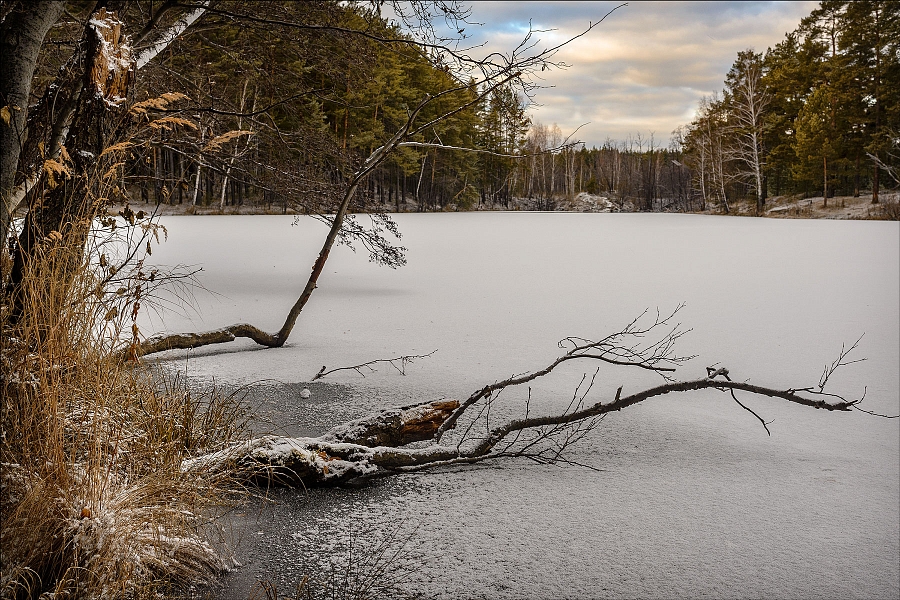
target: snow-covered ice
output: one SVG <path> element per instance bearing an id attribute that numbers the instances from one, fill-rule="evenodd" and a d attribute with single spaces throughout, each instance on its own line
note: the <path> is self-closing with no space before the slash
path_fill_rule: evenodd
<path id="1" fill-rule="evenodd" d="M 900 412 L 900 228 L 897 222 L 811 221 L 670 215 L 459 213 L 397 216 L 410 264 L 396 272 L 367 263 L 366 254 L 337 247 L 286 348 L 263 351 L 247 341 L 170 355 L 162 360 L 195 376 L 235 384 L 271 379 L 289 383 L 308 382 L 320 370 L 398 356 L 438 352 L 407 367 L 405 377 L 389 366 L 364 377 L 342 370 L 325 379 L 357 388 L 350 412 L 342 403 L 341 419 L 360 417 L 387 406 L 447 397 L 463 398 L 486 383 L 545 366 L 560 353 L 555 342 L 568 335 L 601 337 L 620 328 L 646 308 L 667 311 L 686 301 L 679 320 L 694 331 L 679 341 L 681 353 L 701 355 L 677 372 L 683 380 L 705 375 L 705 367 L 718 362 L 735 378 L 773 387 L 815 385 L 825 364 L 865 332 L 859 354 L 868 360 L 838 370 L 833 389 L 856 397 L 868 388 L 863 408 L 892 415 Z M 577 448 L 572 459 L 600 470 L 513 462 L 394 478 L 363 489 L 280 493 L 282 518 L 292 521 L 282 539 L 265 536 L 272 549 L 256 563 L 285 579 L 315 566 L 313 558 L 353 532 L 356 544 L 373 543 L 400 523 L 413 534 L 407 548 L 424 562 L 403 586 L 433 598 L 606 597 L 786 597 L 897 598 L 900 587 L 900 424 L 860 413 L 825 413 L 771 399 L 743 398 L 771 423 L 772 437 L 726 395 L 709 392 L 651 400 L 611 416 Z M 274 332 L 302 288 L 326 229 L 311 220 L 293 228 L 291 216 L 168 217 L 169 242 L 154 250 L 155 263 L 203 265 L 196 313 L 166 314 L 167 331 L 200 331 L 244 321 Z M 587 365 L 575 365 L 532 385 L 532 407 L 545 410 L 565 406 Z M 588 400 L 657 382 L 645 374 L 603 369 Z M 338 423 L 315 394 L 307 403 L 323 431 Z M 524 403 L 524 392 L 504 392 L 507 414 L 516 415 Z M 146 320 L 141 331 L 161 330 L 160 320 Z"/>

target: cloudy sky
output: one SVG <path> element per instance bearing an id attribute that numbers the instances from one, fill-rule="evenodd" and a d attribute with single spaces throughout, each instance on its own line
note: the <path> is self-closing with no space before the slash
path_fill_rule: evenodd
<path id="1" fill-rule="evenodd" d="M 657 141 L 667 146 L 673 129 L 692 120 L 699 98 L 723 87 L 724 78 L 739 51 L 749 47 L 762 52 L 776 44 L 817 6 L 818 2 L 656 2 L 632 1 L 612 13 L 598 28 L 561 50 L 558 58 L 571 65 L 568 69 L 545 74 L 545 84 L 554 87 L 540 91 L 536 99 L 541 105 L 532 110 L 533 118 L 545 124 L 557 123 L 566 134 L 585 123 L 577 137 L 589 146 L 602 144 L 605 139 L 624 140 L 629 136 L 654 134 Z M 530 22 L 535 29 L 556 29 L 538 36 L 543 44 L 552 45 L 581 32 L 591 20 L 596 21 L 620 3 L 616 2 L 472 2 L 472 20 L 484 25 L 465 29 L 472 43 L 486 42 L 489 51 L 507 51 L 520 41 Z"/>

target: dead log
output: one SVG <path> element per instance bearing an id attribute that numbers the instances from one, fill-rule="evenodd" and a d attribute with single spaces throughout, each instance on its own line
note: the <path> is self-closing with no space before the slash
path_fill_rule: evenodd
<path id="1" fill-rule="evenodd" d="M 334 485 L 351 479 L 373 475 L 379 472 L 455 458 L 459 452 L 455 449 L 434 446 L 417 450 L 401 448 L 415 442 L 432 439 L 439 427 L 460 404 L 455 400 L 440 400 L 384 410 L 374 415 L 345 423 L 316 438 L 297 438 L 266 436 L 238 444 L 227 449 L 185 461 L 182 468 L 187 471 L 201 471 L 211 475 L 227 474 L 256 483 L 313 486 Z"/>
<path id="2" fill-rule="evenodd" d="M 415 442 L 431 439 L 446 420 L 460 405 L 458 401 L 448 399 L 383 410 L 378 414 L 339 425 L 323 435 L 319 439 L 326 442 L 355 444 L 369 447 L 384 446 L 400 447 Z"/>
<path id="3" fill-rule="evenodd" d="M 386 410 L 374 416 L 349 422 L 315 438 L 298 438 L 267 436 L 240 443 L 224 450 L 184 461 L 182 470 L 203 473 L 214 476 L 222 475 L 263 485 L 326 486 L 339 484 L 354 479 L 461 463 L 471 463 L 506 457 L 524 457 L 542 463 L 565 461 L 563 454 L 568 447 L 596 426 L 602 416 L 657 396 L 711 388 L 732 394 L 736 390 L 782 399 L 805 406 L 832 411 L 851 411 L 860 401 L 817 399 L 815 391 L 771 388 L 717 378 L 720 370 L 705 378 L 682 382 L 670 382 L 623 397 L 620 387 L 612 401 L 583 406 L 584 392 L 579 401 L 560 414 L 512 420 L 492 429 L 480 437 L 469 437 L 471 426 L 453 446 L 440 444 L 435 438 L 440 429 L 457 410 L 472 407 L 453 400 L 432 402 Z M 520 441 L 520 433 L 527 430 L 536 434 Z M 413 443 L 429 440 L 429 444 L 410 447 Z M 494 400 L 487 398 L 484 403 L 489 404 Z"/>

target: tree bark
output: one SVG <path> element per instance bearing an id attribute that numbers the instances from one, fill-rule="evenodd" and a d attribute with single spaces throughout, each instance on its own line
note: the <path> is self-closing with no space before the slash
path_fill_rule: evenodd
<path id="1" fill-rule="evenodd" d="M 78 76 L 71 125 L 61 125 L 66 132 L 65 143 L 72 163 L 69 177 L 51 189 L 44 200 L 33 205 L 26 216 L 15 255 L 10 281 L 14 293 L 10 315 L 14 322 L 21 318 L 24 308 L 24 299 L 21 288 L 28 266 L 41 242 L 53 232 L 57 232 L 73 252 L 84 246 L 91 219 L 98 208 L 91 190 L 99 159 L 112 140 L 117 125 L 115 117 L 121 113 L 133 79 L 133 69 L 121 67 L 131 63 L 131 48 L 116 14 L 101 8 L 91 14 L 72 66 Z M 74 265 L 75 257 L 70 255 L 64 259 L 66 264 L 59 265 L 64 280 Z"/>
<path id="2" fill-rule="evenodd" d="M 24 310 L 23 282 L 30 262 L 35 258 L 43 240 L 52 234 L 63 241 L 70 251 L 55 276 L 62 277 L 62 289 L 67 288 L 70 268 L 81 259 L 91 220 L 99 209 L 99 198 L 90 193 L 98 176 L 97 169 L 104 151 L 118 140 L 120 122 L 136 70 L 164 49 L 205 11 L 205 2 L 167 28 L 136 59 L 117 12 L 105 10 L 102 3 L 97 3 L 71 56 L 45 94 L 28 116 L 28 137 L 22 135 L 23 128 L 18 125 L 19 137 L 3 148 L 2 160 L 12 163 L 14 154 L 21 183 L 10 196 L 4 182 L 2 190 L 2 220 L 4 243 L 14 205 L 26 196 L 16 190 L 28 188 L 32 198 L 15 251 L 12 270 L 5 282 L 10 302 L 10 321 L 15 322 L 21 318 Z M 26 10 L 13 9 L 2 25 L 3 43 L 0 61 L 5 69 L 29 71 L 28 86 L 35 72 L 34 52 L 38 52 L 46 30 L 63 13 L 64 2 L 25 3 Z M 66 171 L 65 182 L 51 182 L 43 174 L 48 159 L 55 160 L 65 147 L 65 161 L 55 166 Z M 4 72 L 1 85 L 23 85 L 19 77 L 6 78 Z M 17 14 L 31 25 L 19 31 Z M 39 199 L 34 198 L 36 188 L 49 193 Z M 15 175 L 16 169 L 8 170 L 4 161 L 2 173 Z M 144 39 L 152 28 L 149 24 L 139 37 Z M 172 6 L 167 4 L 160 8 L 157 17 Z"/>
<path id="3" fill-rule="evenodd" d="M 16 191 L 16 175 L 25 165 L 20 164 L 23 146 L 28 136 L 28 109 L 32 83 L 41 47 L 49 30 L 63 13 L 65 4 L 62 0 L 18 3 L 0 24 L 0 101 L 3 118 L 0 122 L 0 243 L 5 245 L 9 233 L 12 215 L 25 195 L 26 190 Z"/>
<path id="4" fill-rule="evenodd" d="M 374 475 L 380 470 L 423 464 L 431 461 L 452 459 L 459 454 L 454 448 L 428 448 L 418 451 L 400 448 L 409 444 L 431 439 L 439 426 L 460 404 L 454 400 L 441 400 L 385 410 L 375 415 L 341 425 L 316 438 L 293 438 L 266 436 L 238 444 L 228 449 L 185 461 L 183 471 L 195 470 L 213 474 L 228 473 L 259 483 L 285 485 L 334 485 L 350 479 Z"/>

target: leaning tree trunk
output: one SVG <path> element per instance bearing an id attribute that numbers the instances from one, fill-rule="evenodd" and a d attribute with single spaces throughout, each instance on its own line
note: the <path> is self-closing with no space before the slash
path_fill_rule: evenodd
<path id="1" fill-rule="evenodd" d="M 140 343 L 133 343 L 127 350 L 125 354 L 128 359 L 136 359 L 141 356 L 173 349 L 187 349 L 234 341 L 238 337 L 248 338 L 260 345 L 268 347 L 280 347 L 285 344 L 293 329 L 300 314 L 314 291 L 332 249 L 340 234 L 350 205 L 361 182 L 386 159 L 393 150 L 398 147 L 413 125 L 418 114 L 431 98 L 427 96 L 410 114 L 407 121 L 392 137 L 388 142 L 371 153 L 362 166 L 352 177 L 332 220 L 332 224 L 302 292 L 289 311 L 280 329 L 274 333 L 268 333 L 251 324 L 239 323 L 208 332 L 175 334 L 155 337 Z"/>

